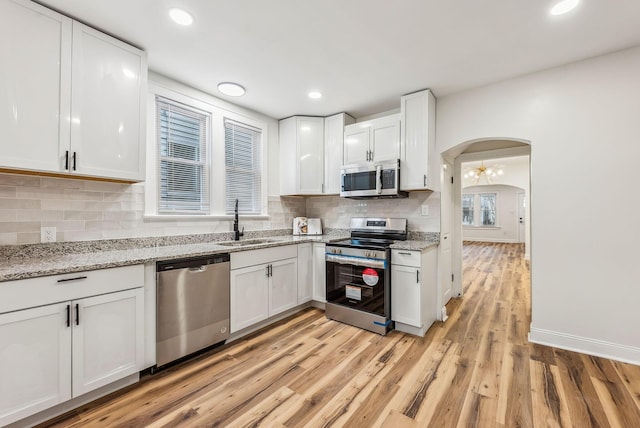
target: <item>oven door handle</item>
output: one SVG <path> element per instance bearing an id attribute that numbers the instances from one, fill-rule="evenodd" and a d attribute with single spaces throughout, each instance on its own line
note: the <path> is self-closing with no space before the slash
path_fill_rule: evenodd
<path id="1" fill-rule="evenodd" d="M 358 266 L 363 267 L 368 267 L 380 269 L 387 269 L 387 261 L 385 260 L 364 258 L 362 257 L 355 257 L 340 255 L 330 254 L 326 254 L 325 259 L 326 262 L 337 263 L 337 264 Z"/>

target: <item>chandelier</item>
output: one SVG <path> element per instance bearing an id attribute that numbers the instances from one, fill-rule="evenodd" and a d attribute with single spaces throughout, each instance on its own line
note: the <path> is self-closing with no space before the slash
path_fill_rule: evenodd
<path id="1" fill-rule="evenodd" d="M 492 183 L 491 179 L 494 177 L 499 176 L 504 174 L 503 169 L 497 167 L 490 167 L 484 166 L 484 162 L 482 160 L 481 166 L 474 168 L 469 169 L 464 175 L 464 178 L 474 179 L 476 184 L 478 184 L 483 176 L 488 185 Z"/>

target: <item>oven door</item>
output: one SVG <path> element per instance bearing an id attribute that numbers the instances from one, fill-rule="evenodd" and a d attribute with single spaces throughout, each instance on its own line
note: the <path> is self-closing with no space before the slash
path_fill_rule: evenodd
<path id="1" fill-rule="evenodd" d="M 326 296 L 327 302 L 356 309 L 386 317 L 390 317 L 390 296 L 389 279 L 390 279 L 388 262 L 384 260 L 331 254 L 326 254 Z"/>

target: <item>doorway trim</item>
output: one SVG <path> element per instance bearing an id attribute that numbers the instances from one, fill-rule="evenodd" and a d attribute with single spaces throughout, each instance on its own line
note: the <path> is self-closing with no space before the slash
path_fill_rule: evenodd
<path id="1" fill-rule="evenodd" d="M 462 224 L 462 210 L 461 205 L 462 189 L 461 183 L 462 171 L 461 163 L 465 162 L 527 155 L 531 156 L 531 146 L 529 141 L 518 139 L 501 138 L 501 140 L 513 141 L 517 143 L 526 144 L 520 146 L 500 149 L 458 154 L 454 159 L 454 183 L 453 194 L 452 223 L 451 262 L 453 275 L 452 296 L 459 297 L 463 296 L 462 279 L 462 251 L 463 247 Z M 530 215 L 531 209 L 531 191 L 532 187 L 531 178 L 531 158 L 529 161 L 529 199 L 528 212 Z M 491 139 L 482 139 L 463 142 L 455 148 L 463 147 L 467 148 L 478 142 L 486 141 Z M 531 217 L 529 214 L 527 225 L 530 238 L 532 233 L 530 233 L 532 225 Z M 526 248 L 526 253 L 531 254 L 530 248 Z"/>

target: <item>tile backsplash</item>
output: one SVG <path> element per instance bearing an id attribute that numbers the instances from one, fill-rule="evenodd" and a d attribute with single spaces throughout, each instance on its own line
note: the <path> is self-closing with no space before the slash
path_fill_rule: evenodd
<path id="1" fill-rule="evenodd" d="M 408 227 L 409 231 L 433 232 L 440 232 L 440 192 L 411 192 L 407 198 L 397 199 L 376 199 L 358 200 L 342 198 L 338 196 L 320 196 L 307 198 L 307 217 L 322 217 L 324 228 L 349 229 L 349 222 L 352 217 L 396 217 L 408 219 Z M 422 205 L 428 206 L 428 215 L 422 215 Z"/>
<path id="2" fill-rule="evenodd" d="M 77 179 L 69 179 L 0 173 L 0 245 L 40 243 L 40 227 L 56 227 L 56 241 L 80 241 L 211 233 L 232 231 L 233 219 L 144 219 L 144 183 L 126 184 Z M 269 197 L 268 202 L 269 219 L 265 220 L 242 219 L 241 225 L 247 231 L 271 229 L 291 229 L 293 217 L 306 215 L 306 199 L 299 197 Z"/>
<path id="3" fill-rule="evenodd" d="M 0 245 L 8 245 L 40 243 L 40 227 L 56 227 L 56 240 L 62 242 L 183 235 L 228 232 L 232 230 L 232 219 L 161 219 L 144 217 L 144 183 L 126 184 L 87 180 L 32 176 L 18 174 L 0 173 Z M 440 194 L 436 192 L 413 192 L 407 199 L 356 200 L 346 199 L 335 196 L 303 197 L 287 197 L 269 196 L 268 201 L 268 219 L 241 219 L 241 225 L 248 231 L 279 229 L 291 229 L 293 216 L 321 217 L 325 228 L 348 229 L 350 217 L 364 216 L 408 217 L 408 227 L 411 231 L 440 232 Z M 420 211 L 423 205 L 428 206 L 429 215 L 423 216 Z"/>

